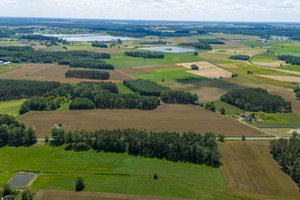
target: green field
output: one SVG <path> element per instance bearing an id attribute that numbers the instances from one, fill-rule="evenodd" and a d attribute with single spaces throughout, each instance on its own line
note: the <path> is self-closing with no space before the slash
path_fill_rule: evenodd
<path id="1" fill-rule="evenodd" d="M 219 100 L 215 101 L 213 101 L 217 111 L 221 110 L 219 109 L 223 107 L 225 108 L 225 114 L 228 115 L 233 115 L 237 113 L 241 113 L 245 111 L 240 109 L 239 108 L 232 105 L 226 103 Z"/>
<path id="2" fill-rule="evenodd" d="M 14 100 L 6 102 L 0 102 L 0 113 L 3 114 L 7 114 L 15 116 L 15 117 L 19 115 L 19 109 L 21 105 L 25 100 L 26 102 L 26 99 L 22 99 L 20 100 Z"/>
<path id="3" fill-rule="evenodd" d="M 203 61 L 203 59 L 197 56 L 194 56 L 193 53 L 163 53 L 165 54 L 165 58 L 161 59 L 154 59 L 146 58 L 148 59 L 141 58 L 124 56 L 124 54 L 120 56 L 120 54 L 111 54 L 112 58 L 108 60 L 106 60 L 107 62 L 112 64 L 117 68 L 124 68 L 142 66 L 166 65 L 176 64 L 179 63 L 192 62 Z"/>
<path id="4" fill-rule="evenodd" d="M 219 168 L 214 168 L 203 165 L 198 165 L 179 162 L 177 163 L 164 160 L 145 158 L 138 156 L 133 156 L 123 153 L 109 153 L 90 151 L 77 152 L 64 150 L 64 146 L 60 147 L 52 147 L 45 145 L 37 144 L 31 147 L 6 147 L 0 148 L 0 154 L 1 160 L 0 171 L 8 171 L 11 173 L 17 170 L 42 172 L 32 186 L 33 189 L 74 190 L 75 179 L 80 176 L 86 181 L 86 191 L 108 192 L 128 194 L 154 195 L 163 196 L 210 199 L 242 199 L 231 195 L 227 190 L 221 173 Z M 153 179 L 154 173 L 158 174 L 158 180 Z M 114 175 L 112 174 L 129 174 L 126 176 Z M 101 175 L 96 173 L 104 173 L 112 175 Z"/>
<path id="5" fill-rule="evenodd" d="M 300 56 L 300 47 L 299 45 L 295 45 L 291 46 L 285 45 L 284 48 L 279 48 L 275 49 L 275 52 L 281 55 L 287 55 Z"/>
<path id="6" fill-rule="evenodd" d="M 1 172 L 0 170 L 0 187 L 6 183 L 13 175 L 15 173 L 11 172 Z"/>
<path id="7" fill-rule="evenodd" d="M 275 68 L 280 69 L 293 71 L 300 72 L 300 66 L 298 65 L 285 65 L 287 66 L 277 67 Z"/>
<path id="8" fill-rule="evenodd" d="M 162 82 L 163 77 L 166 82 L 173 81 L 181 81 L 190 80 L 188 81 L 195 80 L 203 80 L 208 79 L 197 75 L 191 74 L 187 72 L 189 69 L 181 67 L 182 68 L 163 69 L 155 70 L 151 72 L 143 74 L 137 74 L 133 75 L 137 78 L 142 79 L 147 79 L 158 82 Z"/>
<path id="9" fill-rule="evenodd" d="M 278 121 L 271 121 L 273 120 L 267 121 L 269 120 L 262 122 L 258 121 L 251 123 L 253 125 L 259 127 L 299 127 L 300 125 L 300 117 L 297 115 L 293 113 L 275 113 L 274 116 L 278 118 Z"/>
<path id="10" fill-rule="evenodd" d="M 0 66 L 0 73 L 1 73 L 13 70 L 17 68 L 19 68 L 13 64 L 10 65 Z"/>
<path id="11" fill-rule="evenodd" d="M 116 83 L 117 87 L 118 87 L 119 93 L 126 94 L 133 94 L 134 92 L 124 85 L 122 84 L 124 83 Z"/>

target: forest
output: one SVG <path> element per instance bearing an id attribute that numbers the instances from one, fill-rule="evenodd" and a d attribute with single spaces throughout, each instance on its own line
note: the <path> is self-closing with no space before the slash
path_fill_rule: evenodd
<path id="1" fill-rule="evenodd" d="M 288 55 L 279 55 L 278 58 L 280 60 L 282 60 L 286 62 L 287 63 L 289 63 L 293 65 L 300 65 L 300 57 Z"/>
<path id="2" fill-rule="evenodd" d="M 80 68 L 97 69 L 101 69 L 114 70 L 114 66 L 111 64 L 104 62 L 106 61 L 98 60 L 83 59 L 81 60 L 74 60 L 69 62 L 69 66 L 72 68 Z"/>
<path id="3" fill-rule="evenodd" d="M 134 51 L 126 51 L 125 54 L 126 56 L 135 57 L 150 58 L 164 58 L 164 54 L 159 52 L 150 52 Z"/>
<path id="4" fill-rule="evenodd" d="M 217 39 L 198 39 L 199 41 L 203 43 L 214 44 L 225 44 L 225 43 Z"/>
<path id="5" fill-rule="evenodd" d="M 160 85 L 153 81 L 140 79 L 136 79 L 138 80 L 124 80 L 123 83 L 126 87 L 130 88 L 131 90 L 135 92 L 139 92 L 141 95 L 154 96 L 160 96 L 160 95 L 163 90 L 170 89 L 166 87 L 161 85 Z"/>
<path id="6" fill-rule="evenodd" d="M 108 45 L 102 42 L 94 41 L 96 42 L 92 42 L 92 46 L 95 47 L 104 48 L 108 48 Z"/>
<path id="7" fill-rule="evenodd" d="M 13 46 L 5 47 L 1 46 L 0 49 L 0 60 L 9 61 L 16 63 L 47 63 L 60 62 L 58 61 L 69 59 L 69 60 L 76 59 L 78 60 L 83 59 L 108 59 L 110 58 L 110 54 L 104 53 L 99 53 L 84 51 L 37 51 L 35 50 L 31 47 L 23 47 Z"/>
<path id="8" fill-rule="evenodd" d="M 174 90 L 165 90 L 161 92 L 161 98 L 165 103 L 169 103 L 186 104 L 197 104 L 198 98 L 198 96 L 189 92 L 180 91 Z"/>
<path id="9" fill-rule="evenodd" d="M 270 143 L 270 151 L 274 158 L 282 168 L 282 170 L 286 173 L 297 183 L 298 187 L 300 187 L 300 135 L 295 132 L 290 139 L 281 138 L 277 140 L 272 140 Z"/>
<path id="10" fill-rule="evenodd" d="M 179 43 L 178 46 L 191 47 L 198 48 L 196 49 L 201 49 L 212 50 L 212 48 L 208 43 L 202 42 L 197 42 L 195 43 Z"/>
<path id="11" fill-rule="evenodd" d="M 0 101 L 7 101 L 20 99 L 29 98 L 35 96 L 41 96 L 50 91 L 61 86 L 62 85 L 58 82 L 49 82 L 45 81 L 41 82 L 40 81 L 20 80 L 0 80 Z"/>
<path id="12" fill-rule="evenodd" d="M 137 155 L 152 158 L 164 159 L 176 162 L 180 161 L 198 164 L 203 164 L 215 167 L 219 167 L 220 163 L 219 159 L 221 156 L 217 148 L 216 136 L 213 133 L 209 132 L 203 136 L 191 131 L 181 134 L 174 132 L 148 132 L 144 130 L 142 131 L 133 129 L 115 130 L 101 130 L 93 132 L 84 130 L 65 133 L 63 129 L 52 128 L 51 132 L 52 137 L 54 140 L 50 142 L 54 145 L 61 145 L 65 143 L 67 145 L 66 149 L 84 150 L 92 148 L 93 149 L 99 151 L 122 153 L 126 152 L 131 155 Z"/>
<path id="13" fill-rule="evenodd" d="M 29 146 L 35 143 L 36 143 L 37 139 L 34 130 L 31 128 L 26 129 L 26 126 L 22 123 L 16 121 L 15 117 L 8 115 L 4 114 L 0 114 L 0 147 L 7 146 L 5 145 L 14 146 Z"/>
<path id="14" fill-rule="evenodd" d="M 87 70 L 69 70 L 65 73 L 65 77 L 68 78 L 74 78 L 89 79 L 104 80 L 108 80 L 110 77 L 110 73 L 105 71 Z"/>
<path id="15" fill-rule="evenodd" d="M 269 113 L 284 112 L 292 112 L 292 109 L 291 102 L 285 101 L 281 96 L 269 94 L 266 89 L 258 88 L 250 88 L 246 89 L 241 89 L 229 91 L 229 92 L 220 97 L 220 100 L 227 103 L 235 106 L 241 109 L 248 111 L 256 112 L 260 111 Z"/>
<path id="16" fill-rule="evenodd" d="M 250 56 L 246 55 L 232 55 L 234 56 L 230 56 L 229 59 L 236 60 L 249 60 L 250 58 Z"/>
<path id="17" fill-rule="evenodd" d="M 60 39 L 56 37 L 47 36 L 39 35 L 22 35 L 21 34 L 20 39 L 32 40 L 39 41 L 48 41 L 54 43 L 66 43 L 66 40 Z"/>

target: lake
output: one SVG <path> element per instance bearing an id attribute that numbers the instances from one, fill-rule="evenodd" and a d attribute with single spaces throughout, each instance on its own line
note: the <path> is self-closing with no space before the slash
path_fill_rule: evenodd
<path id="1" fill-rule="evenodd" d="M 123 41 L 128 40 L 135 40 L 135 38 L 125 37 L 121 37 L 113 36 L 98 34 L 41 34 L 39 35 L 47 36 L 58 37 L 56 38 L 64 39 L 68 41 L 106 41 L 117 40 L 119 39 Z"/>
<path id="2" fill-rule="evenodd" d="M 183 53 L 190 52 L 194 52 L 198 51 L 190 48 L 186 48 L 175 46 L 154 46 L 156 47 L 151 47 L 139 48 L 137 48 L 141 50 L 156 51 L 162 52 L 177 53 Z"/>

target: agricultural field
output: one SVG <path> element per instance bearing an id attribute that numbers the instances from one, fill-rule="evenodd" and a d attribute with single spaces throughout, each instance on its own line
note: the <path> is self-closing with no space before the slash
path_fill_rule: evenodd
<path id="1" fill-rule="evenodd" d="M 219 144 L 219 149 L 223 156 L 222 160 L 223 164 L 221 171 L 228 189 L 235 194 L 243 195 L 247 194 L 248 197 L 258 199 L 295 199 L 300 198 L 297 186 L 288 175 L 281 171 L 277 163 L 269 152 L 269 141 L 231 141 Z"/>
<path id="2" fill-rule="evenodd" d="M 182 133 L 191 130 L 201 133 L 211 131 L 217 134 L 223 134 L 226 136 L 240 136 L 244 135 L 249 136 L 264 136 L 265 133 L 253 128 L 247 126 L 230 117 L 224 116 L 204 109 L 199 106 L 187 105 L 163 104 L 153 111 L 127 110 L 87 110 L 83 112 L 81 111 L 60 111 L 38 112 L 32 112 L 18 117 L 18 120 L 35 129 L 39 137 L 44 137 L 54 125 L 60 123 L 68 130 L 72 131 L 78 129 L 92 130 L 107 129 L 117 129 L 132 128 L 153 131 L 174 131 Z"/>
<path id="3" fill-rule="evenodd" d="M 23 99 L 19 100 L 14 100 L 7 102 L 0 102 L 0 114 L 6 114 L 15 116 L 15 117 L 19 115 L 19 111 L 20 107 L 25 100 L 26 102 L 26 99 Z"/>

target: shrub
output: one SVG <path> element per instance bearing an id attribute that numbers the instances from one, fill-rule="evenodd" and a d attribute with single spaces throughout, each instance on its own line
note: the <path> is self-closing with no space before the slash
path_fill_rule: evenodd
<path id="1" fill-rule="evenodd" d="M 199 66 L 198 66 L 194 64 L 192 64 L 191 67 L 192 70 L 199 70 Z"/>
<path id="2" fill-rule="evenodd" d="M 85 186 L 84 180 L 80 177 L 79 177 L 76 179 L 75 190 L 77 192 L 84 190 Z"/>
<path id="3" fill-rule="evenodd" d="M 158 175 L 156 174 L 154 174 L 153 179 L 156 180 L 158 179 Z"/>
<path id="4" fill-rule="evenodd" d="M 234 56 L 230 56 L 229 59 L 236 60 L 249 60 L 250 58 L 250 56 L 246 55 L 232 55 Z"/>

